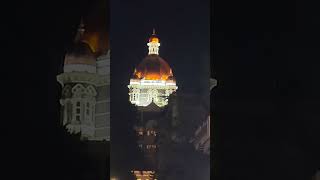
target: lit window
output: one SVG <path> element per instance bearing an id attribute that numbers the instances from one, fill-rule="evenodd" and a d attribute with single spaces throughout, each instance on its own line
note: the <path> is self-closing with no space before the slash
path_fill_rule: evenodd
<path id="1" fill-rule="evenodd" d="M 147 131 L 147 135 L 149 136 L 150 135 L 150 131 Z"/>
<path id="2" fill-rule="evenodd" d="M 139 131 L 138 133 L 139 135 L 143 135 L 143 131 Z"/>

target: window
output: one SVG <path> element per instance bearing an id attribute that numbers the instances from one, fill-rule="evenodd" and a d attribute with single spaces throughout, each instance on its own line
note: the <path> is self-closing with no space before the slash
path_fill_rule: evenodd
<path id="1" fill-rule="evenodd" d="M 80 121 L 80 116 L 78 114 L 76 117 L 77 122 L 78 121 Z"/>
<path id="2" fill-rule="evenodd" d="M 89 109 L 86 109 L 86 114 L 89 115 Z"/>
<path id="3" fill-rule="evenodd" d="M 139 131 L 138 133 L 139 135 L 143 135 L 143 131 Z"/>
<path id="4" fill-rule="evenodd" d="M 78 102 L 77 101 L 76 106 L 80 107 L 80 102 Z"/>
<path id="5" fill-rule="evenodd" d="M 147 150 L 148 149 L 152 149 L 150 148 L 155 149 L 156 147 L 156 145 L 146 145 Z"/>
<path id="6" fill-rule="evenodd" d="M 71 123 L 72 119 L 72 105 L 73 104 L 69 103 L 67 105 L 67 119 L 68 123 Z"/>
<path id="7" fill-rule="evenodd" d="M 80 114 L 80 108 L 77 108 L 76 111 L 77 114 Z"/>
<path id="8" fill-rule="evenodd" d="M 147 133 L 148 137 L 150 135 L 150 131 L 148 129 Z"/>

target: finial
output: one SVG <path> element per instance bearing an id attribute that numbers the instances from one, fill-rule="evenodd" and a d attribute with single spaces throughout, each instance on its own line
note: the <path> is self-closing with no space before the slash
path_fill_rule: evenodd
<path id="1" fill-rule="evenodd" d="M 157 34 L 155 32 L 155 28 L 153 28 L 153 35 Z"/>
<path id="2" fill-rule="evenodd" d="M 79 28 L 84 28 L 84 24 L 83 17 L 81 17 Z"/>
<path id="3" fill-rule="evenodd" d="M 83 17 L 81 17 L 80 23 L 78 27 L 78 30 L 77 34 L 75 38 L 75 42 L 76 42 L 80 41 L 85 31 L 84 26 Z"/>

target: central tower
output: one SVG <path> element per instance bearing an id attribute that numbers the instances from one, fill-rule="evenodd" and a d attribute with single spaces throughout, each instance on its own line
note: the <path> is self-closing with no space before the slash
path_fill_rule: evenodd
<path id="1" fill-rule="evenodd" d="M 135 69 L 128 86 L 129 90 L 129 101 L 137 107 L 139 120 L 135 124 L 134 130 L 135 129 L 138 141 L 137 142 L 139 148 L 144 155 L 144 159 L 141 160 L 144 168 L 135 168 L 132 172 L 135 176 L 137 180 L 156 180 L 157 176 L 158 163 L 157 159 L 158 145 L 157 141 L 158 131 L 158 121 L 162 119 L 162 113 L 164 108 L 168 103 L 168 99 L 169 95 L 176 91 L 178 88 L 171 68 L 167 62 L 159 56 L 160 41 L 154 30 L 147 44 L 149 53 Z"/>
<path id="2" fill-rule="evenodd" d="M 148 106 L 153 101 L 157 106 L 162 107 L 168 104 L 167 97 L 174 92 L 178 88 L 170 66 L 164 59 L 159 56 L 159 52 L 160 40 L 156 35 L 153 29 L 153 33 L 149 39 L 149 41 L 147 44 L 149 50 L 148 54 L 142 61 L 135 69 L 132 77 L 128 86 L 129 90 L 129 99 L 131 103 L 140 106 Z"/>

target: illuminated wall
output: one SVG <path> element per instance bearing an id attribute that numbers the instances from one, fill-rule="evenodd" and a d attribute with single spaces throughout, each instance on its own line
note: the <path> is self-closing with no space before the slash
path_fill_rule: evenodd
<path id="1" fill-rule="evenodd" d="M 139 106 L 147 106 L 152 102 L 154 102 L 157 106 L 162 107 L 168 104 L 168 100 L 167 98 L 172 92 L 176 91 L 177 87 L 175 83 L 176 82 L 169 82 L 162 80 L 138 80 L 132 79 L 130 80 L 129 91 L 129 99 L 131 103 L 136 105 Z"/>
<path id="2" fill-rule="evenodd" d="M 97 141 L 110 140 L 110 87 L 110 56 L 108 53 L 97 58 L 96 65 L 84 64 L 69 64 L 63 73 L 58 75 L 57 78 L 62 87 L 62 92 L 60 101 L 61 107 L 61 125 L 65 127 L 70 134 L 80 134 L 82 140 L 88 140 Z M 95 71 L 88 71 L 87 68 L 79 68 L 79 65 L 86 67 L 86 65 Z"/>

